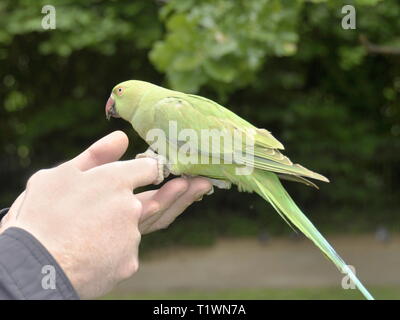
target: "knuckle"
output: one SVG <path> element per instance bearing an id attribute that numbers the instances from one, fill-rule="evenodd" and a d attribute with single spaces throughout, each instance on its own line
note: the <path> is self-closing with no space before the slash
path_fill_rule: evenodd
<path id="1" fill-rule="evenodd" d="M 134 214 L 139 214 L 141 213 L 143 208 L 142 204 L 138 199 L 134 198 L 135 199 L 131 202 L 130 211 L 133 211 Z"/>
<path id="2" fill-rule="evenodd" d="M 131 269 L 132 273 L 136 273 L 139 269 L 139 262 L 136 258 L 132 264 Z"/>
<path id="3" fill-rule="evenodd" d="M 124 218 L 125 219 L 131 223 L 137 223 L 136 221 L 139 219 L 142 213 L 143 208 L 142 204 L 138 199 L 134 198 L 132 198 L 132 193 L 125 195 L 121 200 L 121 197 L 117 197 L 118 200 L 115 205 L 116 208 L 121 214 Z"/>
<path id="4" fill-rule="evenodd" d="M 120 275 L 122 279 L 127 279 L 129 278 L 135 273 L 139 270 L 139 262 L 137 258 L 136 257 L 134 258 L 129 260 L 122 269 Z"/>
<path id="5" fill-rule="evenodd" d="M 135 228 L 135 230 L 133 234 L 134 242 L 138 244 L 140 244 L 142 235 L 141 234 L 138 228 Z"/>
<path id="6" fill-rule="evenodd" d="M 33 184 L 47 177 L 50 170 L 51 169 L 41 169 L 35 173 L 28 179 L 27 184 L 28 187 Z"/>
<path id="7" fill-rule="evenodd" d="M 132 259 L 130 263 L 129 262 L 129 267 L 130 275 L 134 274 L 135 273 L 139 270 L 139 263 L 138 259 L 134 258 L 136 259 Z"/>
<path id="8" fill-rule="evenodd" d="M 159 202 L 154 200 L 152 200 L 148 203 L 148 207 L 151 214 L 153 214 L 157 213 L 161 211 L 161 206 Z"/>
<path id="9" fill-rule="evenodd" d="M 33 175 L 36 179 L 46 177 L 50 171 L 52 169 L 42 169 L 38 171 Z"/>

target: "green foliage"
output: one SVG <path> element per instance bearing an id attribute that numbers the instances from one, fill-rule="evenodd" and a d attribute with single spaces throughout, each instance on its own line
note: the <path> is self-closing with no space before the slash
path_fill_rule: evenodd
<path id="1" fill-rule="evenodd" d="M 377 224 L 386 224 L 398 231 L 400 195 L 398 186 L 400 153 L 400 73 L 399 56 L 372 54 L 358 40 L 363 35 L 376 45 L 400 47 L 400 3 L 396 0 L 311 1 L 299 0 L 204 0 L 136 1 L 62 0 L 52 1 L 57 13 L 57 29 L 44 31 L 41 26 L 41 8 L 47 1 L 3 0 L 0 4 L 0 160 L 0 206 L 8 206 L 23 188 L 27 178 L 37 169 L 52 166 L 75 155 L 96 139 L 117 128 L 125 130 L 133 142 L 126 157 L 144 150 L 145 146 L 124 122 L 115 120 L 109 123 L 104 120 L 104 105 L 111 89 L 118 82 L 129 79 L 141 79 L 188 92 L 196 92 L 219 101 L 258 126 L 268 128 L 283 142 L 291 159 L 328 176 L 332 181 L 330 185 L 322 184 L 320 192 L 291 183 L 286 184 L 293 197 L 318 224 L 334 230 L 355 223 L 349 230 L 371 229 Z M 219 234 L 254 234 L 265 228 L 275 231 L 287 229 L 277 215 L 254 195 L 220 191 L 207 198 L 179 223 L 194 227 L 189 231 L 173 230 L 156 241 L 162 241 L 175 232 L 175 237 L 185 242 L 207 243 Z M 341 7 L 346 4 L 355 5 L 357 12 L 357 30 L 344 30 L 341 26 Z"/>
<path id="2" fill-rule="evenodd" d="M 208 84 L 215 89 L 231 91 L 255 81 L 254 75 L 262 66 L 267 56 L 290 56 L 296 53 L 297 49 L 298 34 L 296 33 L 297 17 L 300 1 L 262 0 L 220 1 L 195 1 L 179 0 L 168 2 L 160 12 L 161 19 L 166 23 L 167 35 L 161 40 L 156 42 L 150 54 L 151 61 L 155 64 L 160 71 L 165 72 L 172 87 L 182 91 L 197 92 L 201 86 Z"/>

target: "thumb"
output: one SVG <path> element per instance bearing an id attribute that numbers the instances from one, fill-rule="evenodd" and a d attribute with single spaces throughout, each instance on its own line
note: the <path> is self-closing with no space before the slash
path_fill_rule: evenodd
<path id="1" fill-rule="evenodd" d="M 92 145 L 87 149 L 79 155 L 73 159 L 63 164 L 64 165 L 69 164 L 74 166 L 80 170 L 85 171 L 90 169 L 107 163 L 116 161 L 120 159 L 125 152 L 128 146 L 129 142 L 128 138 L 124 132 L 120 131 L 115 131 L 99 140 Z"/>

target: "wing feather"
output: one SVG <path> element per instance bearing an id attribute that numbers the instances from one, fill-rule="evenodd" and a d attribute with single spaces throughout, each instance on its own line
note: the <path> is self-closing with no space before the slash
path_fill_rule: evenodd
<path id="1" fill-rule="evenodd" d="M 189 128 L 195 130 L 200 137 L 202 129 L 212 130 L 213 129 L 224 130 L 233 136 L 233 132 L 237 130 L 250 139 L 254 141 L 253 159 L 249 161 L 248 157 L 240 157 L 245 142 L 244 138 L 241 144 L 232 143 L 229 147 L 224 145 L 224 148 L 216 148 L 211 144 L 211 150 L 204 150 L 201 145 L 194 145 L 190 147 L 198 150 L 199 154 L 216 157 L 223 159 L 228 154 L 234 159 L 240 159 L 237 164 L 253 166 L 258 169 L 274 172 L 283 175 L 283 179 L 292 176 L 292 180 L 304 183 L 308 185 L 315 185 L 303 177 L 329 182 L 327 178 L 300 165 L 292 163 L 290 159 L 281 153 L 279 149 L 284 149 L 283 145 L 267 130 L 257 128 L 231 111 L 208 99 L 193 95 L 181 94 L 164 98 L 156 103 L 155 122 L 162 125 L 165 133 L 169 133 L 168 126 L 169 121 L 176 121 L 178 131 Z M 188 143 L 188 141 L 184 140 L 177 143 Z M 237 145 L 241 146 L 240 150 L 237 149 Z M 252 137 L 249 136 L 251 131 Z"/>

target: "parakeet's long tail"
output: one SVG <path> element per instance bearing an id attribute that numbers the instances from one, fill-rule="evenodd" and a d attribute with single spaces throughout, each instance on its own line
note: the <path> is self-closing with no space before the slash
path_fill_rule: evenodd
<path id="1" fill-rule="evenodd" d="M 249 176 L 255 192 L 256 192 L 273 206 L 287 223 L 292 224 L 305 234 L 337 267 L 341 272 L 346 273 L 353 282 L 365 297 L 367 300 L 375 300 L 372 296 L 342 259 L 306 216 L 302 212 L 294 202 L 284 188 L 275 174 L 270 172 L 255 170 L 251 176 Z"/>

